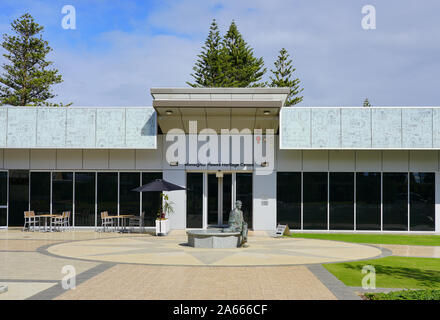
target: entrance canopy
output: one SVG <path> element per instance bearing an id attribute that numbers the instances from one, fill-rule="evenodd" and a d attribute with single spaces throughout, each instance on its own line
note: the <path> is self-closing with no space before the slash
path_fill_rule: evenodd
<path id="1" fill-rule="evenodd" d="M 189 134 L 189 121 L 197 121 L 197 131 L 207 128 L 213 129 L 219 134 L 221 129 L 236 129 L 241 130 L 246 128 L 251 130 L 258 129 L 271 129 L 278 130 L 280 109 L 284 106 L 285 101 L 289 92 L 289 88 L 152 88 L 153 106 L 157 113 L 159 126 L 164 134 L 172 129 L 177 128 Z"/>

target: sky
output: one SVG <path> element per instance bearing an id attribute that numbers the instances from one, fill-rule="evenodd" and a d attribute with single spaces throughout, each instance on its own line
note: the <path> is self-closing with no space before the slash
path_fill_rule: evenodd
<path id="1" fill-rule="evenodd" d="M 43 37 L 53 49 L 48 57 L 63 76 L 63 83 L 54 86 L 53 91 L 58 95 L 51 101 L 66 103 L 73 102 L 73 106 L 151 106 L 150 87 L 187 87 L 186 81 L 191 81 L 192 68 L 207 36 L 212 19 L 216 18 L 223 36 L 233 19 L 246 42 L 254 49 L 255 56 L 263 58 L 268 71 L 262 80 L 267 80 L 280 49 L 285 47 L 292 57 L 296 75 L 302 82 L 304 100 L 298 106 L 360 106 L 367 96 L 372 106 L 440 106 L 440 100 L 440 18 L 440 0 L 364 0 L 239 0 L 223 1 L 201 0 L 174 1 L 138 0 L 0 0 L 0 34 L 11 33 L 10 23 L 28 11 L 44 28 Z M 365 30 L 361 24 L 363 17 L 362 8 L 366 5 L 373 5 L 376 11 L 376 29 Z M 76 15 L 76 29 L 64 29 L 61 23 L 64 16 L 61 9 L 66 5 L 73 5 Z M 0 63 L 7 62 L 1 56 Z M 0 47 L 0 54 L 6 52 Z"/>

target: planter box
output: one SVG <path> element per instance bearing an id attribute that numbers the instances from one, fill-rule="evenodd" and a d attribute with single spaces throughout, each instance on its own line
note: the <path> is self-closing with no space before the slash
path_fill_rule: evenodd
<path id="1" fill-rule="evenodd" d="M 169 219 L 165 219 L 163 220 L 156 220 L 156 235 L 161 236 L 167 235 L 169 233 L 170 229 L 170 224 Z"/>

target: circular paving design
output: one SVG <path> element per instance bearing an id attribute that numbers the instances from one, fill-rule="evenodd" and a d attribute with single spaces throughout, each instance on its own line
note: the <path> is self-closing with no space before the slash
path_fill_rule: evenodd
<path id="1" fill-rule="evenodd" d="M 260 237 L 249 237 L 249 247 L 245 248 L 223 249 L 203 249 L 186 246 L 186 236 L 168 236 L 164 237 L 138 236 L 136 237 L 118 237 L 102 239 L 85 240 L 68 242 L 52 245 L 47 250 L 50 254 L 70 258 L 103 262 L 158 265 L 205 266 L 260 266 L 316 264 L 367 259 L 377 257 L 382 254 L 381 250 L 375 247 L 351 243 L 324 240 L 306 239 Z"/>

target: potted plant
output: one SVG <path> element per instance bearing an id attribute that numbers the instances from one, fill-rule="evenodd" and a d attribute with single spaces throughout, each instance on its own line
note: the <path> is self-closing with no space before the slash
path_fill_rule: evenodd
<path id="1" fill-rule="evenodd" d="M 169 214 L 174 213 L 174 209 L 173 206 L 174 204 L 171 200 L 170 202 L 167 194 L 161 193 L 161 204 L 162 204 L 157 216 L 156 221 L 156 235 L 162 236 L 163 235 L 167 235 L 170 229 L 170 225 L 169 220 L 168 218 Z"/>

